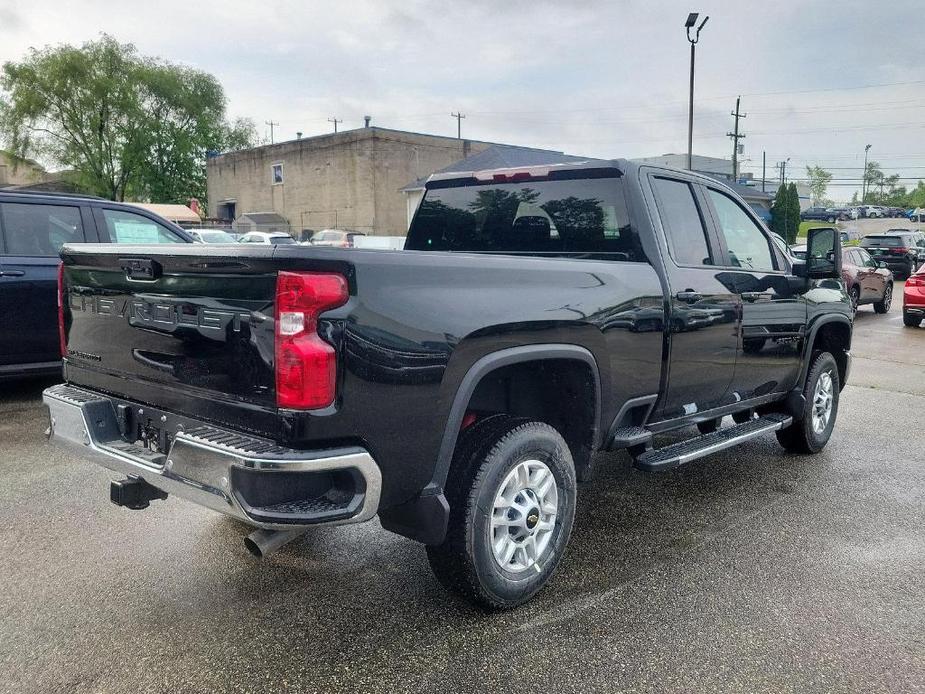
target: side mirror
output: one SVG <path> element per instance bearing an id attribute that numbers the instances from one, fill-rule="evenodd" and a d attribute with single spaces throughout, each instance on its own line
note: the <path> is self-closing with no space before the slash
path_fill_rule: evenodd
<path id="1" fill-rule="evenodd" d="M 815 228 L 810 230 L 807 244 L 806 267 L 806 277 L 813 279 L 841 278 L 841 240 L 838 231 L 833 228 Z"/>

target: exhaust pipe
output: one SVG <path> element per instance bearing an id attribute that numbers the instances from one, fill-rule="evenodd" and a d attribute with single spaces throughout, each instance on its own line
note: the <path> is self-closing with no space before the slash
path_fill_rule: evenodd
<path id="1" fill-rule="evenodd" d="M 250 553 L 258 558 L 262 558 L 275 551 L 306 533 L 309 528 L 301 527 L 281 531 L 260 529 L 253 532 L 244 539 L 245 546 Z"/>

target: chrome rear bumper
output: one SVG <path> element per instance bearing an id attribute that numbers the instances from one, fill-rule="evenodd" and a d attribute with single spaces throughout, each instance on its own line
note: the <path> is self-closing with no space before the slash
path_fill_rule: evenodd
<path id="1" fill-rule="evenodd" d="M 381 472 L 368 451 L 358 447 L 306 451 L 283 448 L 270 441 L 178 417 L 158 413 L 158 420 L 170 433 L 169 450 L 165 455 L 126 440 L 117 415 L 117 401 L 102 395 L 63 384 L 46 389 L 42 395 L 50 415 L 49 439 L 80 457 L 122 474 L 139 477 L 154 487 L 261 528 L 282 530 L 304 525 L 355 523 L 371 519 L 377 513 L 381 490 Z"/>

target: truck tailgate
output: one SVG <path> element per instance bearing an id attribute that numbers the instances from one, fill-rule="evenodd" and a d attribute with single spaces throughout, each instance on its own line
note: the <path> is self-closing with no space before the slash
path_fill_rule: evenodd
<path id="1" fill-rule="evenodd" d="M 65 374 L 69 381 L 142 403 L 146 402 L 259 432 L 273 434 L 276 407 L 274 365 L 274 302 L 277 271 L 273 247 L 193 246 L 139 246 L 83 245 L 62 250 L 66 347 Z"/>

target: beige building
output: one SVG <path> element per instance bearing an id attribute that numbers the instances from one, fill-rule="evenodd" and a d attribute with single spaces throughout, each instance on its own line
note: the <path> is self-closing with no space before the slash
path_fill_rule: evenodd
<path id="1" fill-rule="evenodd" d="M 405 235 L 408 215 L 406 197 L 401 190 L 408 183 L 490 147 L 490 143 L 372 127 L 296 140 L 213 156 L 207 160 L 208 216 L 231 221 L 253 213 L 275 213 L 288 221 L 293 234 L 298 236 L 300 231 L 336 228 L 386 236 Z"/>
<path id="2" fill-rule="evenodd" d="M 8 151 L 0 150 L 0 186 L 27 186 L 43 182 L 47 179 L 45 169 L 35 161 L 22 158 Z"/>

